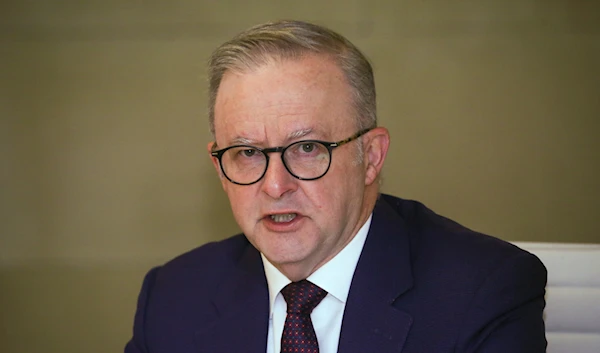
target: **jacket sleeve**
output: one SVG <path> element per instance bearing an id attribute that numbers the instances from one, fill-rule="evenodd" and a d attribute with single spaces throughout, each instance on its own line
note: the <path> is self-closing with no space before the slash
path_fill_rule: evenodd
<path id="1" fill-rule="evenodd" d="M 543 317 L 545 288 L 547 280 L 547 270 L 538 258 L 528 252 L 522 252 L 506 260 L 481 284 L 470 307 L 464 324 L 459 339 L 457 352 L 472 353 L 541 353 L 546 352 L 547 342 L 545 336 L 545 327 Z"/>
<path id="2" fill-rule="evenodd" d="M 130 341 L 126 345 L 124 351 L 126 353 L 147 353 L 148 351 L 146 344 L 145 331 L 144 329 L 145 325 L 145 318 L 146 310 L 157 273 L 160 267 L 156 267 L 149 271 L 146 275 L 138 298 L 137 307 L 134 319 L 133 332 L 133 336 Z"/>

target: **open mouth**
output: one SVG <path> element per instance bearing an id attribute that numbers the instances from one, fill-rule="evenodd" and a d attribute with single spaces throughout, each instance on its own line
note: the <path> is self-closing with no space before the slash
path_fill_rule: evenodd
<path id="1" fill-rule="evenodd" d="M 274 221 L 276 223 L 285 223 L 290 222 L 298 215 L 295 213 L 290 213 L 286 214 L 278 214 L 270 215 L 270 219 Z"/>

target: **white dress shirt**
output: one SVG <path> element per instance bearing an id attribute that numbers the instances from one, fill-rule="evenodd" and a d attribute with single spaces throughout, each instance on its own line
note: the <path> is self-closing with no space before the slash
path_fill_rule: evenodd
<path id="1" fill-rule="evenodd" d="M 341 250 L 337 255 L 306 279 L 325 290 L 329 293 L 312 312 L 311 317 L 319 345 L 320 353 L 337 353 L 343 315 L 354 272 L 364 245 L 371 222 L 372 214 L 348 245 Z M 280 291 L 291 281 L 268 261 L 265 256 L 261 253 L 269 290 L 270 308 L 269 324 L 267 342 L 267 353 L 280 353 L 281 347 L 281 338 L 286 317 L 287 304 Z"/>

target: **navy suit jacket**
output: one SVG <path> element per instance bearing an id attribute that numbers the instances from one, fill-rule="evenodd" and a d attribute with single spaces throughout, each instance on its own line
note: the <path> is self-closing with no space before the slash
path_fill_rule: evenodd
<path id="1" fill-rule="evenodd" d="M 476 233 L 446 218 L 439 216 L 418 202 L 381 195 L 374 210 L 372 223 L 353 278 L 343 318 L 338 352 L 343 353 L 428 353 L 449 352 L 530 353 L 545 352 L 546 344 L 542 314 L 545 304 L 546 269 L 535 256 L 499 239 Z M 242 234 L 223 241 L 204 245 L 150 271 L 145 278 L 139 297 L 132 338 L 125 348 L 125 353 L 266 353 L 269 316 L 269 294 L 260 254 Z"/>

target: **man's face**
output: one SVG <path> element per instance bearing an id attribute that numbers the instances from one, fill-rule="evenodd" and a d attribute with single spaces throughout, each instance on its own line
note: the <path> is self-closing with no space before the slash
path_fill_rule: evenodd
<path id="1" fill-rule="evenodd" d="M 330 171 L 320 179 L 302 182 L 289 174 L 282 162 L 280 153 L 271 153 L 267 172 L 259 182 L 244 186 L 233 184 L 221 175 L 222 185 L 229 198 L 235 219 L 251 243 L 260 251 L 281 271 L 293 280 L 304 278 L 337 254 L 352 238 L 370 214 L 363 204 L 366 164 L 357 160 L 360 141 L 356 140 L 333 150 Z M 340 69 L 326 57 L 308 56 L 298 60 L 274 61 L 243 74 L 227 72 L 222 79 L 215 105 L 215 130 L 218 149 L 238 144 L 247 144 L 262 148 L 288 145 L 296 141 L 310 139 L 329 141 L 338 141 L 349 137 L 357 132 L 352 110 L 350 90 Z M 213 158 L 214 165 L 220 173 L 217 159 Z"/>

